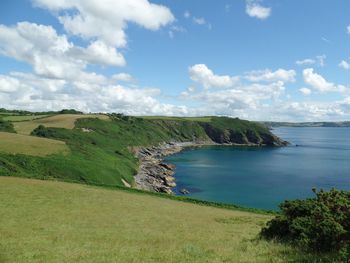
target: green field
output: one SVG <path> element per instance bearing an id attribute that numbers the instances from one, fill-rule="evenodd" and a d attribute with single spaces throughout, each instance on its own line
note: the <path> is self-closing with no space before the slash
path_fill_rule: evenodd
<path id="1" fill-rule="evenodd" d="M 44 156 L 52 154 L 67 154 L 69 151 L 69 149 L 65 143 L 66 142 L 50 139 L 37 137 L 4 132 L 0 132 L 0 152 L 4 153 L 15 154 L 23 154 L 35 156 Z"/>
<path id="2" fill-rule="evenodd" d="M 141 118 L 151 120 L 174 120 L 187 121 L 204 122 L 210 122 L 212 118 L 213 117 L 183 117 L 159 116 L 143 116 L 139 118 Z"/>
<path id="3" fill-rule="evenodd" d="M 50 115 L 11 115 L 13 116 L 9 116 L 3 117 L 3 120 L 7 121 L 16 122 L 25 121 L 29 121 L 37 119 L 45 118 L 46 117 Z"/>
<path id="4" fill-rule="evenodd" d="M 58 182 L 23 179 L 7 177 L 0 177 L 0 262 L 192 262 L 302 262 L 300 256 L 289 247 L 271 242 L 261 241 L 257 238 L 261 227 L 272 216 L 216 208 L 169 200 L 150 196 L 140 193 L 130 193 L 118 190 L 109 190 L 88 186 Z"/>
<path id="5" fill-rule="evenodd" d="M 76 121 L 81 118 L 97 118 L 107 120 L 109 116 L 97 114 L 83 114 L 85 115 L 77 114 L 59 114 L 61 115 L 56 115 L 45 118 L 35 119 L 28 121 L 18 121 L 14 122 L 14 126 L 16 131 L 21 134 L 30 134 L 34 129 L 40 125 L 43 125 L 47 127 L 64 128 L 69 129 L 73 129 Z M 12 116 L 7 118 L 13 118 L 22 117 L 24 116 Z"/>

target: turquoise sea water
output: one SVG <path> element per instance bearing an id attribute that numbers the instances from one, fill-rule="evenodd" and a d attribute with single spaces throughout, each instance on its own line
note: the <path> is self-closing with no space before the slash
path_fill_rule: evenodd
<path id="1" fill-rule="evenodd" d="M 179 190 L 183 188 L 190 190 L 189 196 L 199 199 L 237 204 L 248 207 L 268 209 L 277 209 L 279 203 L 286 199 L 306 198 L 313 195 L 311 190 L 313 187 L 327 189 L 334 187 L 338 189 L 350 190 L 350 128 L 277 128 L 272 131 L 282 138 L 292 143 L 293 146 L 277 148 L 240 147 L 218 146 L 205 147 L 192 150 L 187 150 L 167 158 L 166 161 L 177 165 L 175 174 L 177 186 L 175 190 L 179 194 Z"/>

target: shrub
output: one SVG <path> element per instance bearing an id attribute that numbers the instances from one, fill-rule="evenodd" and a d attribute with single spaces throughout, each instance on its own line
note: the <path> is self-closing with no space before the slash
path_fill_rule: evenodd
<path id="1" fill-rule="evenodd" d="M 261 233 L 262 237 L 270 239 L 277 239 L 282 241 L 286 241 L 294 243 L 314 252 L 321 253 L 325 252 L 338 253 L 344 258 L 350 257 L 350 192 L 340 191 L 333 189 L 328 192 L 322 190 L 318 192 L 313 190 L 316 195 L 314 198 L 303 200 L 285 201 L 280 205 L 281 213 L 280 215 L 268 222 L 267 226 L 262 229 Z"/>

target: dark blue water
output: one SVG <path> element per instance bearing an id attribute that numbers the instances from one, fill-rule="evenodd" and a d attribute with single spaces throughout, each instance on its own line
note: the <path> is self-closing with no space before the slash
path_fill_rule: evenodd
<path id="1" fill-rule="evenodd" d="M 248 207 L 268 209 L 277 209 L 280 202 L 287 199 L 303 198 L 312 196 L 312 188 L 322 189 L 330 189 L 334 187 L 338 189 L 350 190 L 350 128 L 279 128 L 272 131 L 277 135 L 295 145 L 294 146 L 278 148 L 239 147 L 219 146 L 205 147 L 192 150 L 187 150 L 167 158 L 167 161 L 176 165 L 176 173 L 177 191 L 183 188 L 190 190 L 190 196 L 199 199 L 237 204 Z"/>

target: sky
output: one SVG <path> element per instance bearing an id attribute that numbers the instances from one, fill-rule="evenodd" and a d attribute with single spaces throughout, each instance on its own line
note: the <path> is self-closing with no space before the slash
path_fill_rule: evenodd
<path id="1" fill-rule="evenodd" d="M 59 110 L 65 108 L 72 108 L 86 112 L 117 112 L 134 115 L 206 116 L 211 115 L 229 116 L 252 120 L 277 121 L 350 121 L 350 1 L 346 0 L 215 0 L 54 0 L 1 0 L 0 5 L 0 107 L 36 111 Z"/>

